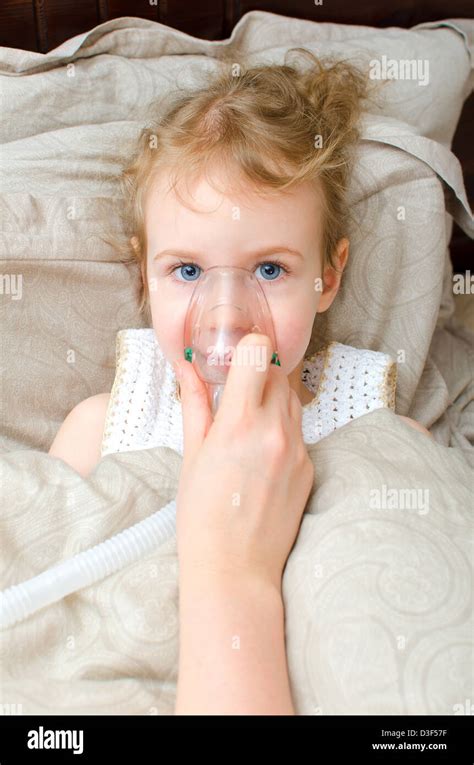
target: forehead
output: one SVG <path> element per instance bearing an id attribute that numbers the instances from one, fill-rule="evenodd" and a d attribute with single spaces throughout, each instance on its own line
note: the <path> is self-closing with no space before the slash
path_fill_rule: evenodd
<path id="1" fill-rule="evenodd" d="M 283 192 L 257 192 L 253 186 L 240 177 L 235 180 L 216 172 L 210 178 L 200 177 L 193 182 L 186 179 L 174 189 L 170 188 L 170 176 L 168 171 L 162 171 L 155 178 L 148 193 L 145 209 L 145 222 L 150 249 L 155 251 L 160 247 L 182 247 L 187 250 L 220 246 L 225 242 L 234 247 L 244 246 L 248 248 L 249 238 L 253 236 L 259 246 L 278 240 L 287 245 L 303 250 L 321 231 L 320 189 L 307 181 Z"/>

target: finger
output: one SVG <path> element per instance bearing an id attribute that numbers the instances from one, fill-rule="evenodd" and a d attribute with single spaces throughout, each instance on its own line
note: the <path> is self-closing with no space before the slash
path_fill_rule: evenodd
<path id="1" fill-rule="evenodd" d="M 180 388 L 182 408 L 184 449 L 184 456 L 191 459 L 196 455 L 204 440 L 213 421 L 209 400 L 207 387 L 198 376 L 192 363 L 182 360 L 174 362 L 176 374 L 180 384 Z"/>
<path id="2" fill-rule="evenodd" d="M 271 365 L 268 374 L 263 396 L 262 407 L 269 409 L 270 416 L 276 416 L 278 410 L 288 418 L 290 415 L 290 393 L 291 389 L 286 375 L 278 365 Z"/>
<path id="3" fill-rule="evenodd" d="M 271 346 L 270 338 L 264 334 L 250 333 L 241 338 L 233 353 L 222 398 L 220 409 L 238 412 L 255 409 L 262 405 L 263 394 L 268 375 L 273 350 Z"/>

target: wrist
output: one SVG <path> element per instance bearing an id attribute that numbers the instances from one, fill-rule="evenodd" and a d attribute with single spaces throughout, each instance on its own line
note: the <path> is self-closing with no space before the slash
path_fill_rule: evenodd
<path id="1" fill-rule="evenodd" d="M 250 597 L 270 597 L 275 600 L 282 599 L 281 588 L 281 578 L 273 578 L 255 569 L 241 567 L 230 565 L 204 563 L 200 564 L 179 564 L 179 587 L 182 592 L 188 591 L 205 595 L 214 595 L 230 593 L 236 594 L 240 592 Z"/>
<path id="2" fill-rule="evenodd" d="M 180 573 L 179 588 L 179 661 L 176 714 L 294 714 L 289 683 L 285 649 L 285 613 L 281 593 L 274 583 L 250 570 L 198 566 L 193 568 L 189 565 Z"/>

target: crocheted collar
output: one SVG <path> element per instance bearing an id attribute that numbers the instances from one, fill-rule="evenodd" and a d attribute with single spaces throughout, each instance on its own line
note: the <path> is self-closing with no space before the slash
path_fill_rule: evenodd
<path id="1" fill-rule="evenodd" d="M 341 344 L 336 341 L 331 341 L 309 357 L 304 358 L 301 378 L 303 383 L 310 392 L 314 393 L 314 398 L 309 402 L 301 407 L 303 411 L 308 411 L 318 404 L 322 386 L 333 350 L 337 346 Z M 178 388 L 178 382 L 172 367 L 172 371 L 175 382 L 173 393 L 174 402 L 181 403 Z M 320 367 L 320 372 L 318 375 L 318 367 Z"/>

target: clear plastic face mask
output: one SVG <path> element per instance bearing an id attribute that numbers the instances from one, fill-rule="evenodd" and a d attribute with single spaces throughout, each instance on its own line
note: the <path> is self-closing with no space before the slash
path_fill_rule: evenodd
<path id="1" fill-rule="evenodd" d="M 266 334 L 270 339 L 272 348 L 276 348 L 274 326 L 269 306 L 260 283 L 253 273 L 243 268 L 226 266 L 214 266 L 206 271 L 199 280 L 192 294 L 185 319 L 184 334 L 185 357 L 194 364 L 198 376 L 208 385 L 213 415 L 217 411 L 222 395 L 232 359 L 236 352 L 236 347 L 242 337 L 250 333 Z M 256 358 L 243 358 L 244 351 L 239 350 L 235 363 L 241 365 L 251 363 L 261 368 L 269 362 L 265 357 L 266 346 L 245 349 L 246 354 L 255 353 Z M 273 360 L 278 357 L 274 353 Z"/>

